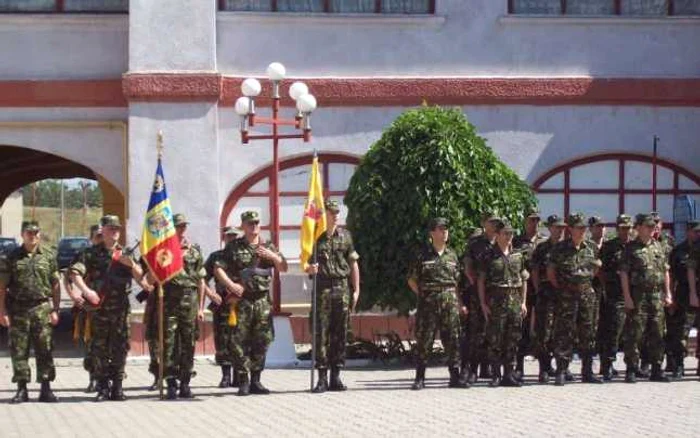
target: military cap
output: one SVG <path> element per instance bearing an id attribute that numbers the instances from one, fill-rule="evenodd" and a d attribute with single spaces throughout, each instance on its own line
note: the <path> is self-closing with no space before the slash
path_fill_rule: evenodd
<path id="1" fill-rule="evenodd" d="M 240 232 L 237 228 L 230 226 L 226 226 L 222 228 L 222 234 L 227 235 L 238 235 L 241 233 Z"/>
<path id="2" fill-rule="evenodd" d="M 588 225 L 591 227 L 600 225 L 604 225 L 604 223 L 601 217 L 596 215 L 592 215 L 594 216 L 589 217 L 588 221 Z"/>
<path id="3" fill-rule="evenodd" d="M 652 215 L 653 214 L 646 214 L 640 213 L 635 216 L 635 221 L 634 225 L 637 226 L 643 225 L 648 226 L 652 226 L 652 227 L 656 225 L 656 221 Z"/>
<path id="4" fill-rule="evenodd" d="M 103 227 L 117 227 L 121 228 L 122 226 L 120 220 L 120 218 L 116 215 L 104 215 L 100 220 L 100 226 Z"/>
<path id="5" fill-rule="evenodd" d="M 184 214 L 180 213 L 178 213 L 173 216 L 174 226 L 176 227 L 189 224 L 189 222 Z"/>
<path id="6" fill-rule="evenodd" d="M 246 222 L 258 222 L 260 221 L 259 217 L 259 213 L 256 211 L 246 211 L 241 214 L 241 222 L 245 223 Z"/>
<path id="7" fill-rule="evenodd" d="M 338 201 L 330 199 L 327 199 L 324 204 L 326 210 L 334 212 L 338 212 L 340 211 L 340 207 Z"/>
<path id="8" fill-rule="evenodd" d="M 617 227 L 632 227 L 632 219 L 629 215 L 625 214 L 619 214 L 616 219 L 616 223 Z"/>
<path id="9" fill-rule="evenodd" d="M 546 224 L 549 227 L 553 226 L 557 226 L 561 227 L 566 226 L 566 222 L 562 218 L 555 214 L 554 214 L 547 217 Z"/>
<path id="10" fill-rule="evenodd" d="M 659 213 L 655 211 L 653 211 L 649 213 L 649 214 L 656 223 L 660 222 L 662 219 Z"/>
<path id="11" fill-rule="evenodd" d="M 481 221 L 484 222 L 489 222 L 496 221 L 500 219 L 492 210 L 485 210 L 481 215 Z"/>
<path id="12" fill-rule="evenodd" d="M 525 211 L 525 217 L 528 218 L 540 218 L 540 212 L 538 208 L 534 206 L 529 206 Z"/>
<path id="13" fill-rule="evenodd" d="M 568 226 L 573 227 L 586 227 L 586 222 L 585 217 L 583 214 L 579 213 L 574 213 L 569 215 L 566 222 Z"/>
<path id="14" fill-rule="evenodd" d="M 498 219 L 494 224 L 497 232 L 505 231 L 508 232 L 513 232 L 513 228 L 510 222 L 506 219 Z"/>
<path id="15" fill-rule="evenodd" d="M 443 217 L 435 217 L 429 221 L 429 228 L 431 231 L 436 229 L 437 227 L 442 226 L 446 227 L 450 225 L 447 219 Z"/>
<path id="16" fill-rule="evenodd" d="M 22 232 L 26 231 L 31 232 L 37 232 L 41 230 L 37 221 L 23 221 L 21 225 L 21 230 Z"/>

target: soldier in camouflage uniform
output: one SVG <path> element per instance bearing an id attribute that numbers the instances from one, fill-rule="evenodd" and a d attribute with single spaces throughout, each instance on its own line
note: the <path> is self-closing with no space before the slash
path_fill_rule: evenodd
<path id="1" fill-rule="evenodd" d="M 69 268 L 72 281 L 87 302 L 95 307 L 92 319 L 92 337 L 91 346 L 94 357 L 94 373 L 100 389 L 95 400 L 99 402 L 109 400 L 122 401 L 126 399 L 121 385 L 126 376 L 125 369 L 126 359 L 129 348 L 129 319 L 130 309 L 129 296 L 132 279 L 142 280 L 143 270 L 130 254 L 126 253 L 118 242 L 122 227 L 118 216 L 106 215 L 100 219 L 103 235 L 103 242 L 85 250 Z"/>
<path id="2" fill-rule="evenodd" d="M 252 394 L 268 394 L 269 390 L 263 386 L 260 380 L 264 367 L 267 350 L 274 337 L 271 303 L 269 293 L 272 282 L 273 268 L 280 272 L 286 272 L 288 268 L 286 258 L 269 242 L 265 242 L 260 236 L 260 225 L 259 214 L 254 211 L 247 211 L 241 214 L 242 227 L 244 236 L 226 245 L 223 256 L 215 262 L 215 277 L 224 284 L 232 300 L 237 301 L 237 324 L 234 330 L 234 365 L 240 381 L 238 395 L 245 396 Z"/>
<path id="3" fill-rule="evenodd" d="M 550 235 L 547 241 L 539 244 L 535 249 L 529 262 L 532 284 L 535 289 L 536 304 L 534 310 L 534 351 L 539 363 L 539 371 L 538 382 L 543 383 L 548 383 L 550 377 L 554 372 L 551 365 L 553 349 L 552 340 L 557 294 L 547 277 L 546 271 L 550 254 L 554 246 L 562 240 L 566 223 L 557 215 L 550 215 L 546 221 Z"/>
<path id="4" fill-rule="evenodd" d="M 690 254 L 686 262 L 687 270 L 686 274 L 687 278 L 689 293 L 689 307 L 696 312 L 696 327 L 700 327 L 700 296 L 698 292 L 700 289 L 700 225 L 696 225 L 693 230 L 698 238 L 698 240 L 691 248 Z M 697 337 L 696 352 L 696 357 L 700 361 L 700 336 Z M 700 377 L 700 365 L 697 368 L 696 374 Z"/>
<path id="5" fill-rule="evenodd" d="M 637 370 L 642 342 L 646 340 L 649 360 L 652 367 L 650 380 L 665 382 L 670 381 L 661 368 L 664 351 L 664 307 L 671 304 L 669 267 L 663 246 L 652 237 L 656 223 L 650 214 L 638 214 L 635 219 L 638 237 L 627 245 L 619 267 L 621 284 L 627 313 L 624 341 L 625 362 L 627 367 L 625 380 L 629 383 L 635 383 Z"/>
<path id="6" fill-rule="evenodd" d="M 477 288 L 478 268 L 482 259 L 493 247 L 496 235 L 494 225 L 499 219 L 493 212 L 487 211 L 482 214 L 481 221 L 483 232 L 468 241 L 463 259 L 464 273 L 468 280 L 469 286 L 467 290 L 467 300 L 463 301 L 469 310 L 467 322 L 466 347 L 468 356 L 465 364 L 469 365 L 462 368 L 462 377 L 467 379 L 470 384 L 476 382 L 478 376 L 482 378 L 490 378 L 488 362 L 486 356 L 485 333 L 485 322 L 480 307 Z M 480 367 L 480 374 L 476 374 Z"/>
<path id="7" fill-rule="evenodd" d="M 233 357 L 233 330 L 229 323 L 229 317 L 233 306 L 225 302 L 227 293 L 224 285 L 215 280 L 215 290 L 211 293 L 207 294 L 211 301 L 210 307 L 213 317 L 214 341 L 216 350 L 215 357 L 216 364 L 220 366 L 222 371 L 222 378 L 219 384 L 219 388 L 238 387 L 238 383 L 235 379 L 236 375 L 234 370 L 232 377 Z M 223 249 L 212 252 L 207 259 L 204 266 L 208 276 L 205 281 L 208 285 L 214 277 L 214 269 L 216 260 L 223 255 Z M 222 239 L 225 245 L 238 238 L 239 234 L 235 228 L 229 226 L 222 228 Z"/>
<path id="8" fill-rule="evenodd" d="M 518 378 L 522 383 L 524 376 L 524 359 L 526 355 L 534 353 L 533 350 L 535 344 L 534 333 L 533 329 L 534 325 L 536 298 L 536 291 L 531 277 L 527 282 L 527 297 L 526 302 L 528 307 L 526 316 L 523 320 L 522 329 L 522 335 L 518 347 L 517 361 L 516 370 Z M 524 232 L 513 240 L 513 248 L 517 251 L 522 252 L 525 256 L 527 270 L 531 271 L 529 264 L 536 247 L 547 240 L 547 237 L 539 232 L 539 227 L 541 218 L 539 210 L 534 207 L 529 207 L 525 212 L 526 220 Z"/>
<path id="9" fill-rule="evenodd" d="M 355 250 L 350 232 L 336 227 L 340 208 L 337 201 L 327 200 L 325 204 L 327 223 L 327 231 L 318 238 L 311 259 L 316 261 L 305 268 L 308 274 L 317 275 L 316 314 L 315 365 L 318 371 L 319 379 L 317 385 L 313 390 L 314 393 L 322 393 L 328 390 L 335 391 L 343 391 L 347 389 L 338 376 L 345 363 L 345 349 L 347 341 L 347 330 L 350 311 L 354 309 L 359 298 L 360 286 L 360 278 L 358 262 L 359 256 Z M 331 370 L 330 385 L 327 376 L 329 366 Z M 352 296 L 348 285 L 348 277 L 352 286 Z M 312 314 L 308 320 L 312 321 Z"/>
<path id="10" fill-rule="evenodd" d="M 195 345 L 198 338 L 198 320 L 203 320 L 204 282 L 206 275 L 203 258 L 200 247 L 196 244 L 191 243 L 186 236 L 187 227 L 189 223 L 184 214 L 175 214 L 173 218 L 176 234 L 181 246 L 183 261 L 183 269 L 180 273 L 164 284 L 164 377 L 167 382 L 167 399 L 172 400 L 178 398 L 194 398 L 189 385 L 191 377 L 195 376 L 194 367 L 194 355 Z M 180 385 L 178 394 L 178 380 Z"/>
<path id="11" fill-rule="evenodd" d="M 519 342 L 522 335 L 523 320 L 527 313 L 527 281 L 530 275 L 526 269 L 526 253 L 512 250 L 513 229 L 507 221 L 499 221 L 496 225 L 496 245 L 483 260 L 479 267 L 478 289 L 481 308 L 486 324 L 486 341 L 492 376 L 490 387 L 503 386 L 521 387 L 522 383 L 515 374 L 516 359 Z M 503 374 L 500 373 L 503 366 Z"/>
<path id="12" fill-rule="evenodd" d="M 467 388 L 468 384 L 460 373 L 460 352 L 459 348 L 460 330 L 460 321 L 459 310 L 462 305 L 459 301 L 457 290 L 461 273 L 459 259 L 455 252 L 447 246 L 449 235 L 447 219 L 438 217 L 431 220 L 429 226 L 431 245 L 421 249 L 415 256 L 409 269 L 408 285 L 418 298 L 416 321 L 416 337 L 417 357 L 416 376 L 411 389 L 419 390 L 425 387 L 425 371 L 428 358 L 432 349 L 436 330 L 440 330 L 440 338 L 446 353 L 450 377 L 449 388 Z"/>
<path id="13" fill-rule="evenodd" d="M 602 264 L 602 268 L 599 272 L 599 276 L 604 283 L 604 293 L 601 306 L 598 336 L 600 363 L 600 373 L 605 381 L 610 381 L 615 374 L 613 367 L 620 344 L 626 316 L 623 296 L 618 273 L 619 265 L 627 245 L 631 240 L 630 232 L 632 227 L 632 220 L 629 215 L 621 214 L 616 218 L 617 236 L 604 242 L 600 252 L 600 257 Z"/>
<path id="14" fill-rule="evenodd" d="M 55 369 L 52 356 L 53 342 L 53 327 L 58 324 L 58 313 L 60 301 L 59 277 L 55 250 L 40 243 L 41 237 L 38 222 L 26 221 L 22 223 L 22 245 L 0 258 L 0 325 L 9 328 L 10 349 L 13 371 L 12 381 L 17 383 L 17 392 L 10 403 L 20 403 L 28 401 L 27 384 L 31 378 L 28 361 L 31 347 L 35 351 L 37 370 L 36 381 L 41 383 L 40 402 L 54 402 L 59 401 L 50 388 L 50 382 L 55 379 Z"/>
<path id="15" fill-rule="evenodd" d="M 688 281 L 687 267 L 692 248 L 698 245 L 698 234 L 694 229 L 700 225 L 700 220 L 690 220 L 687 224 L 686 238 L 671 251 L 670 262 L 674 301 L 673 305 L 666 308 L 666 326 L 667 330 L 665 339 L 667 360 L 668 366 L 674 379 L 682 379 L 684 372 L 684 360 L 687 354 L 687 347 L 690 329 L 692 328 L 696 315 L 695 309 L 690 306 L 690 289 Z"/>
<path id="16" fill-rule="evenodd" d="M 586 224 L 584 216 L 580 214 L 571 214 L 567 220 L 570 237 L 554 246 L 551 252 L 547 269 L 547 276 L 550 282 L 557 291 L 558 297 L 555 309 L 554 350 L 557 365 L 555 384 L 561 387 L 565 382 L 565 371 L 571 361 L 575 340 L 578 345 L 578 352 L 582 359 L 582 381 L 589 383 L 603 383 L 592 372 L 592 360 L 594 353 L 598 310 L 595 290 L 593 288 L 593 280 L 602 264 L 597 255 L 597 248 L 590 242 L 585 240 Z"/>

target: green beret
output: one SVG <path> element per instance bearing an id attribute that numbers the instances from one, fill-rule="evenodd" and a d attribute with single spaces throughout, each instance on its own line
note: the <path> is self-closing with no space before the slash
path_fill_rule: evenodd
<path id="1" fill-rule="evenodd" d="M 594 216 L 589 217 L 588 221 L 588 225 L 591 227 L 600 225 L 604 225 L 604 223 L 601 217 L 596 215 L 592 215 Z"/>
<path id="2" fill-rule="evenodd" d="M 616 219 L 616 223 L 617 227 L 625 227 L 629 228 L 632 227 L 632 217 L 626 214 L 619 214 Z"/>
<path id="3" fill-rule="evenodd" d="M 557 226 L 561 227 L 566 226 L 566 222 L 562 218 L 555 214 L 554 214 L 547 217 L 546 224 L 549 227 L 553 226 Z"/>
<path id="4" fill-rule="evenodd" d="M 644 214 L 640 213 L 635 216 L 635 221 L 634 225 L 637 226 L 643 225 L 647 226 L 651 226 L 654 227 L 657 223 L 652 214 Z"/>
<path id="5" fill-rule="evenodd" d="M 571 227 L 586 227 L 586 220 L 584 215 L 580 213 L 575 213 L 568 216 L 567 221 L 567 225 Z"/>
<path id="6" fill-rule="evenodd" d="M 241 214 L 241 222 L 245 223 L 246 222 L 258 222 L 260 221 L 259 217 L 259 213 L 256 211 L 246 211 Z"/>
<path id="7" fill-rule="evenodd" d="M 120 218 L 116 215 L 104 215 L 100 220 L 100 225 L 103 227 L 117 227 L 121 228 L 122 226 L 120 220 Z"/>

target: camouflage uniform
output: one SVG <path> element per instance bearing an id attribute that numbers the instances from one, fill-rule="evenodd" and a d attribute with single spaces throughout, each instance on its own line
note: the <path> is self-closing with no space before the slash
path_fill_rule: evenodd
<path id="1" fill-rule="evenodd" d="M 666 309 L 666 326 L 667 330 L 665 342 L 669 366 L 675 377 L 682 377 L 683 371 L 683 363 L 686 356 L 690 329 L 692 328 L 696 315 L 695 309 L 690 306 L 687 270 L 689 259 L 693 245 L 697 246 L 697 242 L 693 243 L 686 239 L 674 248 L 670 255 L 670 262 L 672 275 L 675 284 L 673 309 Z"/>
<path id="2" fill-rule="evenodd" d="M 9 335 L 9 342 L 13 371 L 12 382 L 21 382 L 25 384 L 32 379 L 28 362 L 30 349 L 34 348 L 37 368 L 36 382 L 49 382 L 55 380 L 55 369 L 52 355 L 53 345 L 53 330 L 49 316 L 52 311 L 52 289 L 59 281 L 55 250 L 40 243 L 34 253 L 28 253 L 24 246 L 20 246 L 5 256 L 0 258 L 0 284 L 7 288 L 6 303 L 6 310 L 10 320 Z"/>
<path id="3" fill-rule="evenodd" d="M 502 365 L 504 370 L 503 377 L 513 383 L 512 374 L 516 365 L 516 357 L 522 333 L 523 319 L 521 309 L 523 302 L 523 285 L 529 279 L 529 274 L 526 268 L 526 253 L 519 251 L 513 251 L 506 255 L 499 248 L 495 246 L 484 259 L 479 269 L 480 281 L 484 279 L 486 287 L 485 300 L 490 309 L 490 316 L 486 326 L 486 342 L 489 361 L 492 367 L 492 373 L 500 376 L 500 368 Z"/>
<path id="4" fill-rule="evenodd" d="M 213 317 L 214 340 L 215 346 L 215 361 L 217 365 L 231 367 L 233 364 L 233 329 L 229 325 L 229 318 L 232 306 L 225 302 L 227 294 L 224 286 L 214 279 L 215 283 L 215 292 L 222 298 L 222 304 L 218 306 L 210 306 Z M 207 276 L 205 280 L 208 284 L 214 277 L 214 270 L 216 260 L 223 256 L 224 250 L 219 250 L 210 254 L 204 265 Z"/>
<path id="5" fill-rule="evenodd" d="M 640 350 L 645 340 L 648 351 L 648 358 L 653 367 L 659 367 L 663 360 L 664 348 L 664 305 L 662 296 L 664 287 L 665 274 L 669 268 L 666 258 L 666 252 L 661 243 L 652 239 L 646 243 L 636 239 L 628 244 L 623 255 L 619 268 L 620 272 L 627 273 L 629 280 L 631 296 L 634 302 L 634 309 L 628 312 L 625 324 L 624 349 L 628 375 L 636 371 L 640 358 Z M 638 215 L 637 222 L 641 223 L 648 219 L 648 215 Z"/>
<path id="6" fill-rule="evenodd" d="M 700 295 L 700 242 L 696 242 L 691 248 L 690 254 L 687 260 L 687 269 L 691 271 L 694 270 L 696 277 L 696 290 Z M 700 336 L 696 336 L 696 358 L 700 361 Z M 695 326 L 700 329 L 700 309 L 694 308 L 696 315 Z M 694 229 L 696 233 L 700 233 L 700 226 L 696 226 Z M 700 375 L 700 366 L 698 366 L 696 372 L 699 377 Z M 687 277 L 688 271 L 686 274 L 686 279 Z"/>
<path id="7" fill-rule="evenodd" d="M 117 245 L 109 250 L 104 244 L 98 244 L 85 250 L 70 267 L 70 271 L 83 277 L 87 285 L 100 294 L 101 302 L 98 308 L 94 311 L 92 319 L 92 337 L 91 346 L 94 356 L 94 373 L 97 380 L 103 382 L 110 380 L 123 380 L 126 376 L 125 370 L 126 358 L 129 349 L 130 331 L 129 319 L 130 309 L 129 296 L 132 277 L 131 269 L 118 261 L 119 256 L 122 252 L 122 247 Z"/>
<path id="8" fill-rule="evenodd" d="M 620 263 L 624 253 L 627 242 L 622 241 L 619 236 L 605 241 L 600 251 L 600 257 L 602 264 L 603 275 L 605 280 L 604 295 L 601 306 L 598 337 L 599 352 L 601 361 L 601 372 L 608 381 L 612 376 L 612 365 L 615 361 L 620 346 L 626 315 L 624 304 L 624 298 L 621 287 L 618 272 Z M 617 219 L 617 227 L 632 227 L 631 218 L 626 215 L 620 215 Z"/>
<path id="9" fill-rule="evenodd" d="M 260 258 L 256 254 L 256 245 L 250 245 L 244 236 L 227 244 L 222 257 L 215 261 L 215 265 L 222 268 L 235 283 L 243 284 L 245 289 L 242 298 L 237 305 L 237 324 L 233 331 L 234 335 L 233 344 L 233 360 L 236 372 L 241 382 L 248 382 L 248 374 L 259 376 L 260 372 L 264 369 L 267 350 L 274 337 L 271 303 L 269 292 L 272 282 L 274 264 L 270 261 Z M 274 252 L 279 256 L 284 257 L 271 242 L 261 242 L 260 245 Z"/>
<path id="10" fill-rule="evenodd" d="M 555 307 L 555 321 L 553 337 L 554 353 L 557 364 L 557 385 L 563 384 L 563 375 L 571 360 L 575 342 L 578 347 L 578 351 L 583 360 L 582 375 L 584 381 L 600 382 L 592 376 L 592 357 L 594 352 L 598 309 L 596 295 L 592 282 L 597 270 L 602 264 L 597 255 L 597 247 L 584 240 L 577 249 L 570 237 L 569 238 L 556 244 L 551 252 L 548 267 L 554 270 L 559 284 L 557 301 Z M 568 217 L 567 224 L 572 227 L 586 226 L 582 215 L 575 214 Z"/>
<path id="11" fill-rule="evenodd" d="M 158 306 L 159 300 L 158 293 L 154 291 L 148 294 L 144 311 L 143 322 L 145 329 L 144 336 L 147 342 L 150 360 L 148 370 L 155 378 L 158 378 L 159 370 L 159 360 L 158 347 L 159 343 L 158 324 Z M 155 390 L 157 381 L 151 388 Z"/>

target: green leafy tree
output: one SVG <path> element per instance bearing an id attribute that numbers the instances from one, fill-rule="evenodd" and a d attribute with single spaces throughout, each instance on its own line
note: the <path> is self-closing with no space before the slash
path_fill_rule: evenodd
<path id="1" fill-rule="evenodd" d="M 501 216 L 510 219 L 514 226 L 521 226 L 524 209 L 537 203 L 528 185 L 500 160 L 459 110 L 436 107 L 423 107 L 405 112 L 388 128 L 362 159 L 351 180 L 345 199 L 349 212 L 347 223 L 361 257 L 361 267 L 363 275 L 363 292 L 360 307 L 364 309 L 377 305 L 383 308 L 394 308 L 404 315 L 415 306 L 415 297 L 407 286 L 407 273 L 412 254 L 417 248 L 428 242 L 427 223 L 432 216 L 443 216 L 450 220 L 450 246 L 461 254 L 470 232 L 479 226 L 480 214 L 486 209 L 491 209 Z"/>

